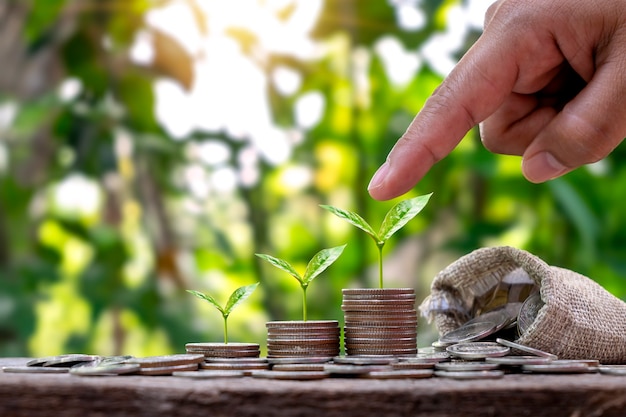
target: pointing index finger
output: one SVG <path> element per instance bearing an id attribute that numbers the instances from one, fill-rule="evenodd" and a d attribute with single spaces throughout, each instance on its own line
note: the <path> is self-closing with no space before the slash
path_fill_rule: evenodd
<path id="1" fill-rule="evenodd" d="M 421 179 L 434 164 L 451 152 L 470 129 L 495 111 L 512 90 L 516 80 L 518 71 L 516 63 L 512 56 L 506 56 L 510 52 L 501 46 L 505 42 L 498 42 L 486 31 L 460 61 L 454 69 L 426 102 L 423 108 L 414 119 L 406 131 L 393 148 L 386 161 L 373 177 L 368 189 L 372 197 L 379 200 L 391 199 L 407 192 Z"/>

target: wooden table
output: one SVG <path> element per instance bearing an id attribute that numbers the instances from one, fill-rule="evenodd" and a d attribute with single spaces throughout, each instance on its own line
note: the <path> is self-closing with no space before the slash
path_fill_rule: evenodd
<path id="1" fill-rule="evenodd" d="M 464 381 L 435 378 L 416 380 L 379 380 L 332 378 L 316 381 L 286 381 L 259 379 L 251 377 L 236 379 L 200 380 L 162 376 L 83 377 L 66 374 L 17 374 L 0 372 L 0 416 L 55 416 L 151 416 L 238 416 L 342 416 L 374 417 L 389 416 L 534 416 L 566 416 L 571 417 L 594 416 L 626 416 L 626 377 L 596 374 L 564 375 L 510 374 L 501 379 Z M 0 366 L 23 365 L 27 359 L 0 359 Z"/>

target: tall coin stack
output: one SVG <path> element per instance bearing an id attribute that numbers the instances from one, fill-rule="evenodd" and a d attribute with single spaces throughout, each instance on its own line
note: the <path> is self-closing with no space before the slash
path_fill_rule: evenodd
<path id="1" fill-rule="evenodd" d="M 346 355 L 385 355 L 404 356 L 417 354 L 417 314 L 415 308 L 415 290 L 410 288 L 392 289 L 343 289 L 343 298 L 342 307 L 345 322 L 344 335 L 345 351 Z"/>
<path id="2" fill-rule="evenodd" d="M 317 321 L 274 321 L 266 323 L 268 333 L 267 344 L 267 358 L 273 358 L 328 357 L 329 358 L 339 355 L 340 345 L 340 328 L 337 320 L 319 320 Z"/>

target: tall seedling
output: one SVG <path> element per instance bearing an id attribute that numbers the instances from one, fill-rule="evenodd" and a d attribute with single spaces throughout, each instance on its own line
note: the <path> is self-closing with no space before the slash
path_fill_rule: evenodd
<path id="1" fill-rule="evenodd" d="M 383 289 L 383 257 L 382 252 L 385 244 L 391 236 L 405 225 L 421 211 L 427 204 L 433 193 L 402 201 L 391 208 L 385 217 L 378 233 L 359 215 L 356 213 L 328 205 L 321 205 L 321 207 L 327 210 L 367 233 L 373 239 L 377 246 L 379 255 L 379 287 Z"/>

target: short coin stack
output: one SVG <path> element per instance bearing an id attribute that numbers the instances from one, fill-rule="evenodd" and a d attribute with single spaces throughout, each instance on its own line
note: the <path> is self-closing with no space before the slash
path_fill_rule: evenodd
<path id="1" fill-rule="evenodd" d="M 304 358 L 309 357 L 331 358 L 339 354 L 340 346 L 340 328 L 337 320 L 319 320 L 317 321 L 273 321 L 266 324 L 268 333 L 267 342 L 267 358 Z"/>
<path id="2" fill-rule="evenodd" d="M 203 354 L 207 358 L 258 358 L 260 354 L 260 345 L 256 343 L 187 343 L 185 346 L 187 354 Z"/>
<path id="3" fill-rule="evenodd" d="M 415 308 L 415 291 L 411 288 L 398 288 L 396 289 L 344 289 L 342 308 L 345 320 L 344 335 L 345 351 L 347 355 L 393 355 L 398 356 L 415 355 L 417 351 L 417 316 Z"/>

